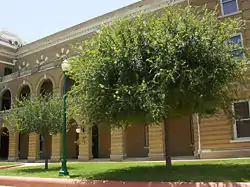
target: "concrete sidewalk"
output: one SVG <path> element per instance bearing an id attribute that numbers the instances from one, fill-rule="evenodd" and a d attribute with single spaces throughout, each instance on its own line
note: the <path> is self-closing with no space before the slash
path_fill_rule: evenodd
<path id="1" fill-rule="evenodd" d="M 232 160 L 249 159 L 250 159 L 250 157 L 232 158 L 214 159 L 196 159 L 192 157 L 173 157 L 172 160 L 173 164 L 175 162 L 191 162 L 208 161 L 215 161 Z M 72 160 L 68 160 L 67 163 L 104 163 L 102 162 L 109 163 L 120 163 L 116 161 L 111 161 L 108 159 L 95 159 L 83 162 L 76 160 L 78 159 L 74 159 Z M 131 158 L 120 161 L 122 162 L 146 162 L 144 163 L 152 162 L 150 163 L 154 162 L 158 163 L 161 162 L 165 162 L 164 160 L 158 161 L 151 161 L 138 158 Z M 44 160 L 37 160 L 36 162 L 30 163 L 20 161 L 23 165 L 17 167 L 22 167 L 39 166 L 44 165 Z M 49 162 L 49 164 L 51 164 L 62 163 L 58 161 L 59 162 Z"/>

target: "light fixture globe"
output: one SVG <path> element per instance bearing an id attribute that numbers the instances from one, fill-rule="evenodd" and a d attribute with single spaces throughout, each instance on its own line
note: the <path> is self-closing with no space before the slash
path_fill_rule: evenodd
<path id="1" fill-rule="evenodd" d="M 66 59 L 62 62 L 61 67 L 63 72 L 69 71 L 70 67 L 70 65 L 67 59 Z"/>
<path id="2" fill-rule="evenodd" d="M 78 128 L 76 128 L 76 132 L 78 135 L 81 131 L 81 130 L 78 126 Z"/>

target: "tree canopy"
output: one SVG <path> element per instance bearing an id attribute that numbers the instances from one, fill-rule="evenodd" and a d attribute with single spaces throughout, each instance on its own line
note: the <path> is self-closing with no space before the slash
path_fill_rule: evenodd
<path id="1" fill-rule="evenodd" d="M 228 109 L 231 105 L 231 101 L 237 97 L 237 85 L 243 78 L 246 69 L 245 65 L 246 59 L 241 57 L 243 50 L 240 44 L 230 43 L 230 38 L 243 30 L 244 22 L 239 19 L 230 19 L 224 20 L 218 19 L 216 11 L 210 11 L 205 8 L 170 6 L 160 13 L 150 14 L 142 13 L 135 17 L 118 19 L 107 25 L 102 26 L 100 32 L 94 34 L 92 38 L 81 43 L 81 49 L 75 48 L 77 55 L 70 58 L 71 70 L 68 74 L 77 82 L 71 92 L 71 97 L 76 98 L 73 103 L 78 114 L 87 125 L 95 123 L 113 125 L 152 123 L 162 122 L 164 119 L 175 118 L 181 115 L 190 115 L 194 113 L 207 114 L 213 113 L 221 109 Z"/>
<path id="2" fill-rule="evenodd" d="M 60 97 L 49 95 L 44 96 L 31 99 L 26 99 L 16 100 L 12 105 L 12 109 L 7 111 L 5 116 L 4 114 L 4 122 L 5 126 L 7 126 L 9 130 L 14 132 L 29 133 L 35 133 L 43 135 L 48 134 L 54 135 L 61 132 L 63 120 L 63 99 Z"/>

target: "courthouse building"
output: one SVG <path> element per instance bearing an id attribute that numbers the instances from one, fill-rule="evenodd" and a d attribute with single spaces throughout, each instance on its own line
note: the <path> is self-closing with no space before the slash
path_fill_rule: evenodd
<path id="1" fill-rule="evenodd" d="M 64 56 L 71 56 L 75 54 L 70 47 L 70 44 L 74 44 L 90 37 L 99 30 L 102 23 L 107 23 L 116 17 L 129 16 L 133 16 L 143 10 L 147 12 L 153 12 L 158 11 L 165 6 L 169 6 L 169 1 L 165 0 L 144 0 L 103 15 L 79 24 L 33 42 L 26 44 L 16 35 L 5 31 L 0 31 L 0 110 L 11 109 L 11 105 L 15 98 L 26 97 L 32 98 L 38 96 L 43 92 L 62 95 L 63 87 L 63 74 L 60 65 Z M 212 158 L 233 157 L 250 156 L 250 109 L 248 100 L 237 102 L 234 106 L 235 113 L 244 116 L 244 122 L 240 123 L 225 116 L 219 116 L 203 119 L 198 119 L 196 115 L 190 116 L 184 116 L 179 119 L 169 122 L 169 151 L 172 156 L 188 156 L 196 158 Z M 67 158 L 85 161 L 97 158 L 102 159 L 120 160 L 132 158 L 155 160 L 159 160 L 164 159 L 164 131 L 162 125 L 154 126 L 148 126 L 144 124 L 140 124 L 136 126 L 131 126 L 124 130 L 120 129 L 111 129 L 107 127 L 97 125 L 87 132 L 75 130 L 79 127 L 75 123 L 67 133 Z M 61 134 L 53 135 L 49 135 L 42 137 L 38 134 L 22 134 L 17 132 L 14 134 L 9 133 L 0 117 L 0 159 L 5 159 L 14 160 L 23 159 L 33 161 L 43 158 L 44 149 L 45 145 L 49 151 L 50 159 L 54 161 L 59 161 L 61 156 Z M 213 9 L 219 4 L 218 15 L 219 19 L 227 19 L 233 17 L 241 17 L 246 20 L 250 20 L 250 0 L 198 0 L 194 1 L 180 0 L 171 0 L 172 5 L 177 3 L 201 5 L 207 4 L 207 7 Z M 232 41 L 239 42 L 245 47 L 250 47 L 250 23 L 247 22 L 245 30 L 233 37 Z M 71 88 L 73 81 L 69 79 L 67 81 L 67 90 Z M 83 140 L 79 145 L 75 143 L 78 139 Z M 36 27 L 32 29 L 36 33 Z"/>

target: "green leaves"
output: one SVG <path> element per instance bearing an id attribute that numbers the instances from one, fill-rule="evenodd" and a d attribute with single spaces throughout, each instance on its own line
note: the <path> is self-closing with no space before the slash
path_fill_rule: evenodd
<path id="1" fill-rule="evenodd" d="M 18 131 L 22 133 L 32 133 L 34 132 L 38 134 L 56 134 L 61 131 L 62 124 L 63 118 L 63 99 L 61 98 L 50 95 L 45 95 L 47 96 L 32 99 L 32 100 L 27 99 L 25 100 L 18 100 L 12 105 L 12 109 L 8 111 L 6 115 L 4 115 L 4 122 L 7 127 L 12 131 Z"/>
<path id="2" fill-rule="evenodd" d="M 88 40 L 82 42 L 82 50 L 77 50 L 78 56 L 71 57 L 69 61 L 73 70 L 68 74 L 76 81 L 76 85 L 71 92 L 71 105 L 74 110 L 73 114 L 86 124 L 91 124 L 95 123 L 113 125 L 147 123 L 155 123 L 165 118 L 173 118 L 183 115 L 189 115 L 193 113 L 206 113 L 228 107 L 232 99 L 237 98 L 233 85 L 242 80 L 245 70 L 245 63 L 247 59 L 242 59 L 234 56 L 231 51 L 240 50 L 238 45 L 226 45 L 226 41 L 235 34 L 240 32 L 243 27 L 243 21 L 238 19 L 231 19 L 224 21 L 217 19 L 216 11 L 210 11 L 203 8 L 170 6 L 160 14 L 141 14 L 134 18 L 126 18 L 113 21 L 110 25 L 102 26 L 101 31 Z M 73 99 L 77 97 L 77 102 Z"/>

